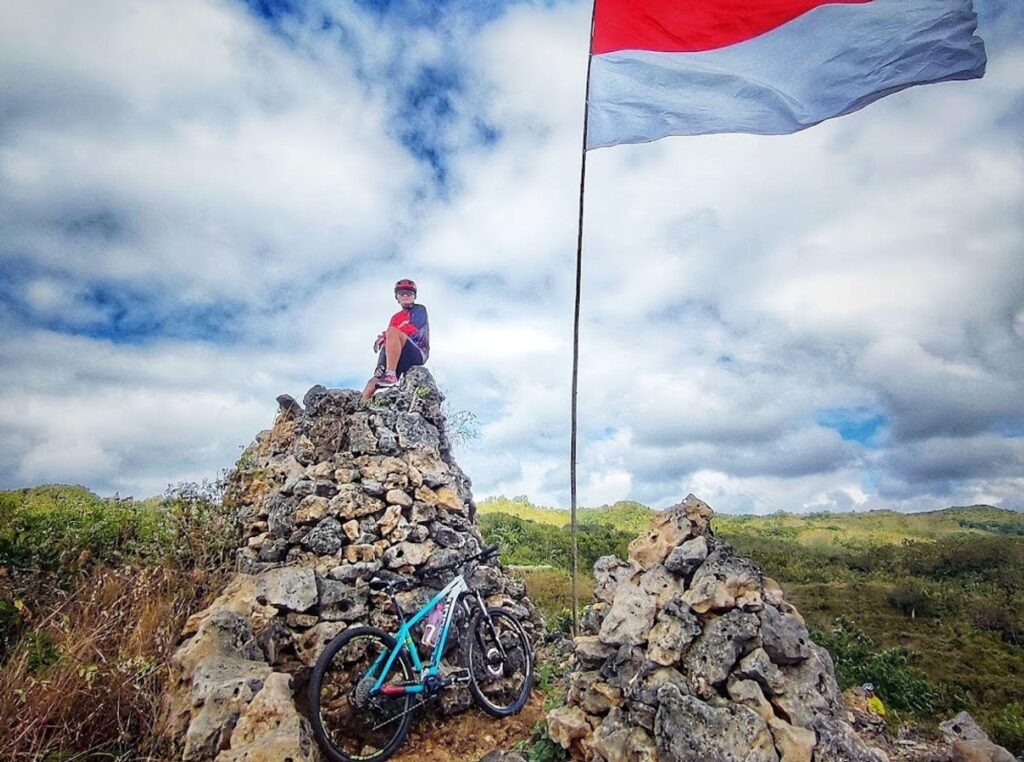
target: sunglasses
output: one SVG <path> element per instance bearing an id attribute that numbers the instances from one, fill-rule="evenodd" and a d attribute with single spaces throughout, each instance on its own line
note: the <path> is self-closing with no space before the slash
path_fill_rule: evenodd
<path id="1" fill-rule="evenodd" d="M 395 292 L 397 296 L 415 296 L 417 292 L 407 289 L 400 289 Z"/>

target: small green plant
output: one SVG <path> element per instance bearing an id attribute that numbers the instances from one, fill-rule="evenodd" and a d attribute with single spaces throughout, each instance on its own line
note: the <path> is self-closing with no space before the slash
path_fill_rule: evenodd
<path id="1" fill-rule="evenodd" d="M 566 699 L 566 689 L 560 678 L 563 674 L 563 668 L 551 661 L 543 660 L 537 663 L 537 687 L 544 696 L 543 708 L 546 713 L 564 704 Z"/>
<path id="2" fill-rule="evenodd" d="M 35 673 L 47 667 L 57 664 L 60 660 L 60 652 L 51 634 L 44 630 L 37 630 L 27 634 L 25 643 L 27 658 L 27 665 L 30 672 Z"/>
<path id="3" fill-rule="evenodd" d="M 461 447 L 480 437 L 479 420 L 475 414 L 467 410 L 461 410 L 455 411 L 450 409 L 445 401 L 443 410 L 446 420 L 446 429 L 449 440 L 453 447 Z"/>
<path id="4" fill-rule="evenodd" d="M 1019 756 L 1024 754 L 1024 703 L 1015 702 L 1006 706 L 1001 714 L 996 720 L 993 727 L 993 737 L 996 742 L 1006 748 L 1012 753 Z"/>
<path id="5" fill-rule="evenodd" d="M 571 635 L 573 619 L 571 609 L 567 608 L 563 608 L 557 615 L 553 621 L 552 628 L 557 632 L 564 635 Z"/>
<path id="6" fill-rule="evenodd" d="M 526 754 L 529 762 L 562 762 L 568 758 L 567 751 L 550 738 L 546 721 L 542 720 L 536 724 L 532 730 L 531 739 L 518 742 L 515 746 L 516 750 Z"/>

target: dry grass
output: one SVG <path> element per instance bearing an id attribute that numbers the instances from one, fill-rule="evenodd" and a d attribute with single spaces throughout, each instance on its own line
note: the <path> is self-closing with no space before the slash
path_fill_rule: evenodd
<path id="1" fill-rule="evenodd" d="M 557 628 L 571 620 L 572 597 L 571 592 L 571 578 L 570 573 L 562 569 L 546 567 L 517 567 L 513 572 L 524 580 L 528 596 L 544 617 L 549 629 Z M 578 579 L 578 596 L 581 610 L 591 603 L 593 596 L 593 579 L 590 574 L 581 573 Z"/>
<path id="2" fill-rule="evenodd" d="M 0 668 L 0 759 L 18 762 L 33 760 L 162 759 L 155 732 L 169 657 L 186 616 L 198 606 L 197 594 L 208 587 L 193 575 L 156 567 L 124 567 L 116 569 L 100 568 L 83 578 L 71 593 L 55 604 L 44 617 L 34 621 Z"/>

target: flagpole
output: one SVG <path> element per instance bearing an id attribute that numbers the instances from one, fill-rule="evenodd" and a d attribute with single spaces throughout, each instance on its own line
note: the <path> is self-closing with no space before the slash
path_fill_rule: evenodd
<path id="1" fill-rule="evenodd" d="M 593 1 L 592 8 L 585 92 L 579 200 L 579 211 L 576 262 L 573 339 L 573 358 L 571 392 L 570 494 L 571 552 L 572 632 L 575 637 L 578 633 L 578 613 L 579 609 L 578 594 L 577 495 L 576 467 L 577 459 L 577 404 L 579 353 L 579 335 L 581 291 L 582 255 L 584 212 L 584 197 L 586 166 L 590 82 L 595 18 L 597 0 Z"/>

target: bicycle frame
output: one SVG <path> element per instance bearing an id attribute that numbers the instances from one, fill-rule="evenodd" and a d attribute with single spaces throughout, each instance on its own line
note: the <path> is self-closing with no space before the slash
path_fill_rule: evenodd
<path id="1" fill-rule="evenodd" d="M 371 690 L 371 695 L 397 696 L 422 693 L 425 689 L 424 681 L 426 677 L 440 674 L 441 660 L 448 637 L 451 622 L 461 595 L 470 590 L 462 575 L 458 575 L 414 615 L 403 624 L 395 636 L 397 644 L 390 652 L 380 654 L 366 674 L 367 679 L 372 677 L 380 667 L 381 671 Z M 446 602 L 446 611 L 439 638 L 435 642 L 429 663 L 425 666 L 420 657 L 417 646 L 411 634 L 411 629 L 432 611 L 442 601 Z M 392 685 L 383 685 L 385 677 L 402 650 L 407 650 L 415 668 L 420 676 L 419 682 L 414 684 Z"/>

